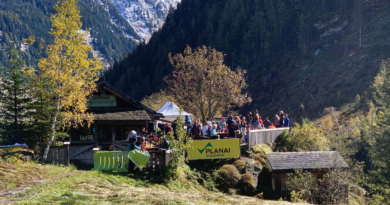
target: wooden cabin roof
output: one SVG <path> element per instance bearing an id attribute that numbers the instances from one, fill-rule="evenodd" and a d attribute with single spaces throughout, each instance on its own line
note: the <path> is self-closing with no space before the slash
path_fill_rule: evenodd
<path id="1" fill-rule="evenodd" d="M 150 121 L 151 119 L 145 110 L 138 110 L 136 111 L 121 111 L 115 112 L 99 113 L 95 114 L 95 119 L 93 120 L 107 120 L 111 121 L 115 120 L 122 121 Z"/>
<path id="2" fill-rule="evenodd" d="M 267 158 L 272 168 L 272 172 L 278 171 L 280 172 L 297 169 L 319 169 L 342 168 L 347 168 L 348 166 L 344 160 L 337 151 L 314 151 L 312 152 L 282 152 L 266 153 Z"/>
<path id="3" fill-rule="evenodd" d="M 115 95 L 120 98 L 125 102 L 131 107 L 124 108 L 124 107 L 118 108 L 120 107 L 104 108 L 96 108 L 96 107 L 87 109 L 91 112 L 95 113 L 95 120 L 99 120 L 98 116 L 100 116 L 106 118 L 125 118 L 124 114 L 126 110 L 128 114 L 131 111 L 140 111 L 144 110 L 147 115 L 149 115 L 148 120 L 151 120 L 151 118 L 155 119 L 159 119 L 164 117 L 162 114 L 158 113 L 150 108 L 137 101 L 131 97 L 113 87 L 105 82 L 101 82 L 97 84 L 97 89 L 100 90 L 104 89 Z M 145 120 L 146 116 L 141 117 L 139 112 L 135 112 L 128 117 L 127 118 L 143 118 L 139 120 Z"/>

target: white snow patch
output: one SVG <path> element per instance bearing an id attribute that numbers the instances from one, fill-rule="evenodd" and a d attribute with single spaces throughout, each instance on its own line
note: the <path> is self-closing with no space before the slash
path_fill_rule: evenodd
<path id="1" fill-rule="evenodd" d="M 346 19 L 343 23 L 342 21 L 342 24 L 334 28 L 332 28 L 326 31 L 322 34 L 320 35 L 321 39 L 322 37 L 326 37 L 338 32 L 345 28 L 345 27 L 348 23 L 348 22 Z"/>
<path id="2" fill-rule="evenodd" d="M 21 45 L 21 46 L 20 50 L 24 52 L 26 52 L 28 49 L 28 44 L 26 42 L 22 42 Z"/>
<path id="3" fill-rule="evenodd" d="M 92 38 L 90 32 L 82 29 L 77 32 L 85 34 L 84 43 L 88 43 L 87 44 L 92 46 L 93 48 L 93 52 L 92 50 L 93 55 L 99 59 L 103 64 L 103 65 L 105 68 L 109 68 L 110 66 L 110 64 L 106 57 L 99 51 L 94 49 L 95 43 L 97 40 L 96 38 Z"/>
<path id="4" fill-rule="evenodd" d="M 176 9 L 177 5 L 181 0 L 110 0 L 111 2 L 122 16 L 142 39 L 147 42 L 151 37 L 153 33 L 161 28 L 164 23 L 169 11 L 170 7 Z M 103 2 L 105 0 L 95 0 L 105 8 L 109 6 Z M 110 22 L 117 26 L 119 26 L 115 23 L 115 19 Z M 108 12 L 108 9 L 105 10 Z"/>

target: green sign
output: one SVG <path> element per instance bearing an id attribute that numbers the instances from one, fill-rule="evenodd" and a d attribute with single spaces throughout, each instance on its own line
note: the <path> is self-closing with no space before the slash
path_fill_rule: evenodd
<path id="1" fill-rule="evenodd" d="M 120 172 L 128 172 L 128 166 L 129 162 L 128 155 L 129 151 L 95 151 L 94 156 L 94 170 L 104 170 L 108 171 L 113 170 Z"/>
<path id="2" fill-rule="evenodd" d="M 107 95 L 103 96 L 97 95 L 93 95 L 88 99 L 88 103 L 87 106 L 90 107 L 116 107 L 117 103 L 116 102 L 116 96 L 114 95 Z"/>

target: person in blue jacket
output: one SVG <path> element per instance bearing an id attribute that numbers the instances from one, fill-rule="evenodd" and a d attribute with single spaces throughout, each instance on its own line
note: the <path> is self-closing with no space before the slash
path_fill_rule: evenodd
<path id="1" fill-rule="evenodd" d="M 169 145 L 169 141 L 164 138 L 166 137 L 162 137 L 162 140 L 160 146 L 161 149 L 170 150 Z"/>
<path id="2" fill-rule="evenodd" d="M 137 137 L 134 137 L 130 139 L 130 144 L 129 142 L 128 150 L 129 152 L 136 149 L 141 150 L 141 149 L 140 147 L 136 145 L 137 139 Z"/>
<path id="3" fill-rule="evenodd" d="M 289 127 L 290 118 L 289 120 L 288 115 L 286 112 L 284 122 L 284 127 Z"/>

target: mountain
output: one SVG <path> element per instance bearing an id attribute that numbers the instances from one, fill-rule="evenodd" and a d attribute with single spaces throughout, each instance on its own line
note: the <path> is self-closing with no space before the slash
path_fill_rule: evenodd
<path id="1" fill-rule="evenodd" d="M 176 9 L 177 5 L 181 0 L 97 0 L 97 2 L 105 8 L 108 8 L 111 3 L 119 13 L 129 24 L 141 38 L 142 40 L 147 42 L 151 37 L 153 33 L 161 28 L 170 9 Z M 109 11 L 109 8 L 104 10 Z"/>
<path id="2" fill-rule="evenodd" d="M 169 14 L 162 29 L 154 33 L 148 44 L 139 45 L 135 51 L 114 65 L 112 69 L 104 76 L 107 81 L 138 100 L 164 88 L 163 78 L 173 70 L 167 59 L 169 51 L 174 54 L 183 52 L 186 45 L 193 47 L 206 45 L 226 53 L 225 64 L 233 68 L 240 66 L 248 71 L 249 91 L 252 95 L 253 100 L 252 104 L 243 108 L 244 112 L 255 109 L 259 110 L 262 116 L 275 114 L 279 109 L 297 116 L 301 114 L 311 117 L 317 116 L 322 113 L 325 107 L 333 106 L 340 108 L 347 103 L 366 99 L 358 97 L 368 92 L 382 60 L 390 57 L 390 6 L 386 0 L 369 0 L 365 1 L 351 0 L 251 0 L 183 0 L 174 12 Z"/>

